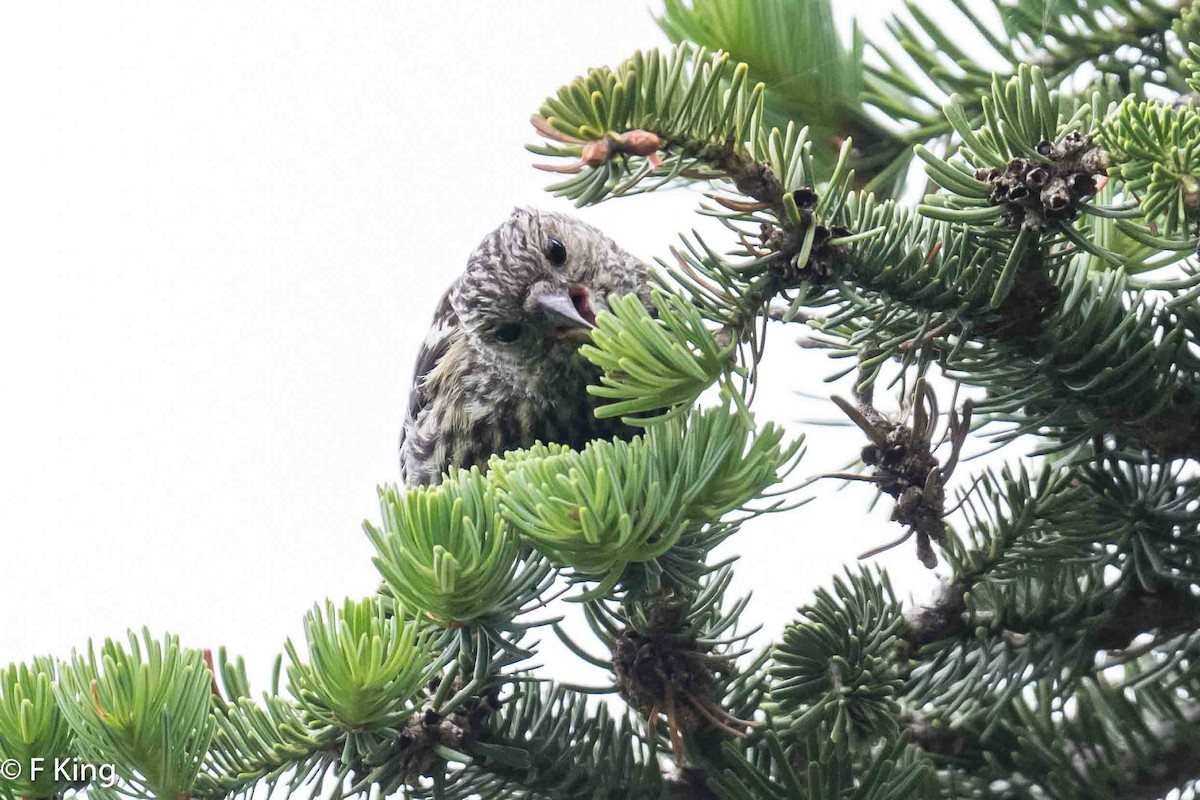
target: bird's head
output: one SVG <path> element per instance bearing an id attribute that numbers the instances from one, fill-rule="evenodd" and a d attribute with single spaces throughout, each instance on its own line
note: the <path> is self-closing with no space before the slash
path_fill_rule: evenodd
<path id="1" fill-rule="evenodd" d="M 569 215 L 518 208 L 505 222 L 487 236 L 472 255 L 467 268 L 451 293 L 451 302 L 464 329 L 481 345 L 499 354 L 542 359 L 571 356 L 595 325 L 596 314 L 606 309 L 609 295 L 637 293 L 647 300 L 646 266 L 593 226 Z"/>

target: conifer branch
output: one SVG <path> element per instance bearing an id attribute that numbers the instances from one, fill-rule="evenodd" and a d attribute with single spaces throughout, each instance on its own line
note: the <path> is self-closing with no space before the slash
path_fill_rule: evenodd
<path id="1" fill-rule="evenodd" d="M 996 191 L 965 167 L 928 157 L 945 189 L 943 205 L 923 207 L 941 225 L 917 223 L 889 204 L 844 195 L 844 179 L 835 175 L 827 194 L 845 200 L 828 203 L 808 186 L 791 189 L 794 159 L 756 160 L 754 153 L 784 153 L 762 129 L 757 103 L 741 102 L 735 82 L 720 101 L 706 101 L 714 119 L 719 109 L 747 109 L 738 127 L 718 127 L 728 135 L 757 133 L 753 141 L 690 139 L 666 122 L 655 132 L 668 159 L 645 174 L 656 173 L 675 162 L 664 178 L 680 175 L 682 163 L 703 167 L 759 206 L 729 213 L 730 221 L 758 223 L 764 229 L 743 270 L 752 280 L 734 283 L 738 270 L 707 249 L 683 258 L 672 274 L 687 287 L 698 274 L 733 298 L 735 307 L 766 314 L 773 297 L 798 290 L 793 306 L 831 306 L 822 330 L 853 345 L 868 340 L 885 341 L 905 365 L 917 354 L 901 354 L 899 345 L 918 344 L 963 381 L 987 386 L 992 394 L 979 411 L 1012 419 L 1018 432 L 1050 429 L 1066 443 L 1109 432 L 1167 457 L 1200 457 L 1200 368 L 1186 346 L 1198 321 L 1181 306 L 1195 288 L 1194 283 L 1137 282 L 1116 272 L 1094 281 L 1089 263 L 1070 260 L 1081 239 L 1070 216 L 1018 218 L 1022 230 L 999 255 L 987 247 L 1005 234 L 991 230 L 994 215 L 985 224 L 959 217 L 961 211 L 986 202 Z M 1065 123 L 1038 70 L 1024 70 L 1011 83 L 992 85 L 992 106 L 1011 117 L 1018 107 L 1030 109 L 1026 124 L 998 129 L 994 120 L 977 133 L 954 104 L 946 112 L 981 164 L 1000 163 L 1019 151 L 1063 168 L 1066 179 L 1049 172 L 1041 201 L 1075 215 L 1094 191 L 1090 175 L 1103 170 L 1106 157 L 1077 132 L 1083 121 L 1098 114 L 1096 107 L 1081 107 Z M 658 95 L 644 84 L 664 74 L 696 76 L 690 85 L 681 77 L 677 90 L 718 97 L 714 74 L 727 63 L 723 56 L 699 63 L 704 54 L 681 50 L 670 58 L 654 54 L 628 62 L 610 79 L 589 78 L 613 103 L 635 91 L 639 123 L 654 127 L 656 117 L 684 117 L 685 110 L 654 104 Z M 846 233 L 884 230 L 883 234 L 832 251 L 829 262 L 813 260 L 813 232 L 835 228 Z M 558 191 L 577 192 L 583 187 L 615 182 L 614 170 L 645 171 L 619 160 L 588 168 Z M 544 116 L 541 127 L 567 131 L 579 139 L 610 135 L 577 109 L 571 117 Z M 1078 382 L 1081 362 L 1104 377 L 1096 383 Z M 542 113 L 572 113 L 564 99 L 551 100 Z M 1058 204 L 1054 181 L 1080 187 Z M 1172 293 L 1167 301 L 1148 299 L 1148 289 Z M 546 149 L 546 154 L 568 155 L 580 146 Z M 1062 337 L 1064 331 L 1083 331 L 1087 336 Z M 599 196 L 578 194 L 580 201 L 593 202 Z M 733 319 L 745 331 L 745 315 Z M 913 311 L 897 313 L 897 302 Z M 1048 235 L 1029 232 L 1047 226 Z"/>
<path id="2" fill-rule="evenodd" d="M 1048 5 L 1038 0 L 991 0 L 987 12 L 959 0 L 929 4 L 906 3 L 908 15 L 894 14 L 888 21 L 888 38 L 868 45 L 877 62 L 865 66 L 866 101 L 889 117 L 916 125 L 908 141 L 922 145 L 950 133 L 953 126 L 936 112 L 949 98 L 960 95 L 967 118 L 978 121 L 993 78 L 991 65 L 1000 60 L 1008 68 L 995 71 L 1003 78 L 1017 73 L 1021 65 L 1038 65 L 1052 86 L 1059 87 L 1087 64 L 1115 82 L 1118 93 L 1130 91 L 1137 79 L 1177 85 L 1167 71 L 1169 51 L 1163 37 L 1175 21 L 1181 4 L 1168 0 L 1071 0 Z M 956 24 L 969 28 L 983 41 L 978 46 L 990 51 L 986 58 L 964 51 L 961 39 L 949 33 Z M 1120 45 L 1135 43 L 1139 51 L 1131 55 L 1120 52 Z"/>

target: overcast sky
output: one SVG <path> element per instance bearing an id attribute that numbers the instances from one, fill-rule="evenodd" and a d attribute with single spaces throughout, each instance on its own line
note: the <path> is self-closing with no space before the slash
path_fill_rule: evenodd
<path id="1" fill-rule="evenodd" d="M 0 665 L 42 653 L 67 656 L 73 646 L 139 626 L 178 633 L 190 647 L 229 646 L 261 677 L 314 600 L 370 595 L 378 582 L 360 522 L 378 517 L 374 486 L 397 479 L 396 442 L 415 355 L 437 300 L 481 238 L 518 204 L 568 210 L 542 190 L 547 176 L 530 169 L 528 119 L 545 95 L 590 66 L 615 63 L 636 49 L 664 44 L 646 2 L 382 3 L 353 2 L 110 2 L 8 4 L 0 16 L 0 66 L 4 124 L 0 132 L 0 288 L 0 606 Z M 750 615 L 775 632 L 845 561 L 901 532 L 885 520 L 890 501 L 867 514 L 870 492 L 860 487 L 829 495 L 816 504 L 750 524 L 724 551 L 743 553 L 736 590 L 756 592 Z M 837 418 L 833 406 L 801 399 L 795 392 L 830 393 L 822 379 L 839 365 L 819 353 L 799 351 L 793 326 L 773 328 L 758 410 L 811 437 L 805 474 L 844 466 L 863 444 L 855 430 L 804 426 L 802 417 Z M 642 258 L 665 254 L 677 233 L 696 225 L 694 192 L 675 191 L 580 212 Z M 925 592 L 931 581 L 909 544 L 883 558 L 899 586 Z M 877 22 L 881 3 L 838 2 L 842 14 L 866 8 Z M 547 654 L 558 675 L 576 677 L 570 657 Z"/>

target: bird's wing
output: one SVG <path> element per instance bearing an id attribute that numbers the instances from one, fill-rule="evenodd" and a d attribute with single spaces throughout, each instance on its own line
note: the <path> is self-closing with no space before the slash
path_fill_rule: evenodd
<path id="1" fill-rule="evenodd" d="M 441 299 L 431 327 L 418 354 L 403 428 L 399 445 L 401 474 L 406 483 L 427 483 L 440 477 L 442 470 L 439 464 L 429 463 L 433 461 L 441 462 L 441 458 L 434 458 L 438 445 L 436 438 L 436 426 L 427 424 L 433 403 L 431 379 L 461 332 L 457 316 L 451 304 L 449 290 Z"/>

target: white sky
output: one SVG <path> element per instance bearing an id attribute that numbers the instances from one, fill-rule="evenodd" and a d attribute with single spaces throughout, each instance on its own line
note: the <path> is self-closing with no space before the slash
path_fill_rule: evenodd
<path id="1" fill-rule="evenodd" d="M 66 656 L 72 647 L 137 626 L 178 633 L 189 647 L 229 646 L 260 679 L 314 600 L 369 595 L 378 583 L 360 521 L 377 518 L 375 485 L 397 478 L 396 441 L 414 358 L 436 301 L 482 236 L 519 204 L 568 210 L 542 190 L 547 176 L 530 169 L 528 118 L 545 95 L 590 66 L 616 62 L 636 49 L 665 43 L 644 2 L 415 3 L 221 2 L 10 3 L 0 14 L 0 207 L 0 609 L 0 664 L 44 653 Z M 736 589 L 755 592 L 751 615 L 775 632 L 845 561 L 900 532 L 885 520 L 890 500 L 868 515 L 869 491 L 855 487 L 788 514 L 751 523 L 725 550 L 743 553 Z M 820 380 L 841 364 L 795 347 L 793 327 L 774 329 L 758 409 L 811 435 L 805 474 L 841 467 L 863 444 L 857 431 L 797 425 L 799 416 L 836 417 L 834 409 L 798 399 L 794 391 L 829 392 Z M 644 259 L 665 253 L 676 233 L 695 226 L 695 194 L 677 191 L 580 212 Z M 883 558 L 899 587 L 929 587 L 910 543 Z M 551 647 L 545 656 L 558 676 L 579 678 L 572 659 Z M 877 23 L 881 3 L 839 2 L 840 13 L 861 12 Z"/>

